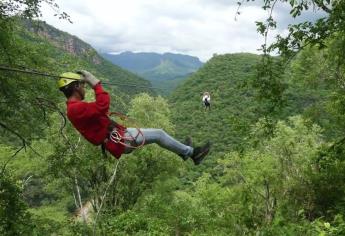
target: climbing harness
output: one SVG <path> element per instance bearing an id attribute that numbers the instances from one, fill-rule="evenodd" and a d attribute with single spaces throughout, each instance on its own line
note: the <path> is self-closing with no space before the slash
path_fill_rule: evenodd
<path id="1" fill-rule="evenodd" d="M 125 132 L 125 127 L 116 123 L 115 122 L 110 125 L 110 132 L 108 136 L 109 137 L 104 140 L 105 144 L 106 142 L 111 141 L 115 143 L 118 143 L 126 147 L 136 149 L 141 148 L 145 143 L 145 137 L 142 132 L 140 128 L 136 125 L 134 120 L 129 118 L 129 117 L 119 112 L 110 112 L 109 111 L 108 116 L 112 116 L 113 115 L 119 117 L 121 120 L 126 121 L 124 120 L 130 121 L 135 124 L 134 126 L 137 130 L 138 131 L 136 136 L 134 137 L 127 137 L 123 135 L 121 135 L 118 129 L 124 129 L 123 131 Z M 142 140 L 142 142 L 138 145 L 132 145 L 141 134 Z"/>
<path id="2" fill-rule="evenodd" d="M 120 145 L 126 148 L 135 149 L 141 148 L 145 143 L 145 137 L 139 127 L 135 125 L 134 126 L 137 130 L 138 131 L 136 136 L 135 137 L 131 136 L 132 135 L 128 136 L 125 135 L 126 131 L 126 126 L 123 125 L 118 123 L 111 119 L 110 118 L 110 123 L 108 126 L 108 132 L 106 136 L 101 145 L 101 147 L 102 153 L 105 158 L 107 157 L 106 150 L 110 152 L 111 154 L 117 158 L 119 158 L 119 157 L 115 150 L 118 148 L 117 145 Z M 117 112 L 110 112 L 106 115 L 111 116 L 113 115 L 119 117 L 122 121 L 129 120 L 127 116 L 121 113 Z M 142 138 L 142 142 L 140 144 L 136 144 L 136 141 L 139 136 L 140 134 Z M 133 119 L 131 123 L 134 123 Z"/>

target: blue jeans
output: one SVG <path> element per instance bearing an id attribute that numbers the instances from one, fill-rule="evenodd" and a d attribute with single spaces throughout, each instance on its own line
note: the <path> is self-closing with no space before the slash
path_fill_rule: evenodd
<path id="1" fill-rule="evenodd" d="M 138 136 L 138 130 L 135 128 L 128 128 L 124 134 L 125 138 L 134 139 L 133 141 L 126 141 L 126 143 L 132 146 L 137 146 L 142 144 L 144 137 L 145 141 L 144 145 L 149 144 L 156 143 L 161 147 L 173 152 L 179 155 L 186 157 L 191 156 L 193 152 L 193 148 L 182 143 L 176 140 L 172 137 L 168 135 L 165 131 L 161 129 L 147 128 L 140 129 L 141 133 L 140 132 Z M 130 153 L 136 148 L 126 147 L 125 149 L 125 153 Z"/>

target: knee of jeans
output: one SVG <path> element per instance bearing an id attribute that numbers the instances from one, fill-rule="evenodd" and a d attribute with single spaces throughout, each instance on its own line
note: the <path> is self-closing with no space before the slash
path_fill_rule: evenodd
<path id="1" fill-rule="evenodd" d="M 157 132 L 160 136 L 165 135 L 165 131 L 162 129 L 157 129 Z"/>
<path id="2" fill-rule="evenodd" d="M 160 138 L 164 138 L 166 136 L 166 132 L 162 129 L 157 129 L 157 132 Z"/>

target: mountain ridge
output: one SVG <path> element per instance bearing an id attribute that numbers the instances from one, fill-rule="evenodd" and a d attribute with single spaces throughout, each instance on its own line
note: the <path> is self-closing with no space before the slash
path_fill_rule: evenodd
<path id="1" fill-rule="evenodd" d="M 144 52 L 136 53 L 127 51 L 119 54 L 112 54 L 106 53 L 100 54 L 106 59 L 110 61 L 114 64 L 126 69 L 148 80 L 156 87 L 160 87 L 170 91 L 170 92 L 180 83 L 192 73 L 196 72 L 204 64 L 197 57 L 181 54 L 177 54 L 168 52 L 161 54 L 153 52 Z"/>
<path id="2" fill-rule="evenodd" d="M 23 20 L 21 22 L 25 30 L 20 33 L 22 37 L 36 43 L 47 44 L 47 48 L 49 48 L 50 55 L 46 55 L 51 58 L 51 60 L 56 62 L 56 68 L 66 68 L 66 70 L 78 70 L 83 69 L 88 70 L 101 79 L 111 82 L 115 82 L 118 84 L 137 84 L 139 87 L 118 87 L 118 89 L 124 92 L 122 95 L 126 96 L 135 94 L 141 92 L 147 92 L 151 94 L 156 93 L 149 88 L 145 89 L 142 87 L 152 87 L 151 83 L 138 75 L 111 63 L 103 58 L 91 45 L 75 36 L 60 30 L 50 25 L 43 21 L 34 21 Z"/>
<path id="3" fill-rule="evenodd" d="M 152 69 L 153 68 L 159 66 L 162 61 L 169 60 L 175 63 L 179 66 L 187 67 L 195 69 L 199 68 L 204 64 L 196 57 L 183 54 L 167 52 L 162 54 L 154 52 L 137 52 L 126 51 L 121 53 L 116 54 L 108 53 L 101 53 L 102 56 L 109 60 L 113 63 L 131 71 L 138 73 L 142 73 Z"/>

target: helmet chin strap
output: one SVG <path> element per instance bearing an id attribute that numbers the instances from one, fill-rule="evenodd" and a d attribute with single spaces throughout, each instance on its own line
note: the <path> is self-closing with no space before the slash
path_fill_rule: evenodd
<path id="1" fill-rule="evenodd" d="M 77 90 L 77 94 L 78 93 L 80 98 L 82 99 L 80 100 L 83 100 L 85 96 L 83 96 L 85 95 L 81 93 L 80 88 L 80 83 L 78 83 L 77 87 L 76 85 Z"/>

